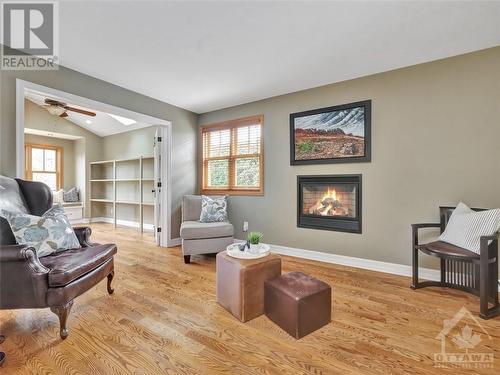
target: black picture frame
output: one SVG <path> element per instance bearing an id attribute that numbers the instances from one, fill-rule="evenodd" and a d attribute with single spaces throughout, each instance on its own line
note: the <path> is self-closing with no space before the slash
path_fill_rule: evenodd
<path id="1" fill-rule="evenodd" d="M 364 100 L 350 103 L 311 110 L 290 114 L 290 165 L 330 164 L 341 163 L 371 162 L 371 100 Z M 314 115 L 338 111 L 360 108 L 360 107 L 364 107 L 364 141 L 363 156 L 350 156 L 330 158 L 302 159 L 297 160 L 295 155 L 296 145 L 295 121 L 297 118 Z"/>

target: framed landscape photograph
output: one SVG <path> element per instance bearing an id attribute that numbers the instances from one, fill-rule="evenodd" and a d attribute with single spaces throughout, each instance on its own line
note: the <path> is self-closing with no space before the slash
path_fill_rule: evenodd
<path id="1" fill-rule="evenodd" d="M 371 161 L 371 100 L 358 102 L 296 113 L 290 115 L 290 165 L 333 163 L 366 162 Z"/>

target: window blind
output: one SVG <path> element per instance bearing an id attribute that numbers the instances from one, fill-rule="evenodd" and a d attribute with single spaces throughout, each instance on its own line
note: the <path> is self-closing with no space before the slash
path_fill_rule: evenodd
<path id="1" fill-rule="evenodd" d="M 254 116 L 249 118 L 239 119 L 202 127 L 203 180 L 202 192 L 226 193 L 237 192 L 262 193 L 262 172 L 263 166 L 262 143 L 262 116 Z"/>

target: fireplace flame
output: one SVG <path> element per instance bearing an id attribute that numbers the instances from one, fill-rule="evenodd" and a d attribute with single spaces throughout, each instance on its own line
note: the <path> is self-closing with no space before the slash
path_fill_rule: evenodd
<path id="1" fill-rule="evenodd" d="M 333 189 L 331 191 L 329 187 L 326 193 L 325 193 L 323 197 L 320 201 L 322 201 L 327 198 L 330 198 L 334 200 L 334 201 L 337 200 L 336 195 L 336 191 L 337 190 Z"/>
<path id="2" fill-rule="evenodd" d="M 312 214 L 324 216 L 340 215 L 344 216 L 348 215 L 348 211 L 343 205 L 337 198 L 336 190 L 328 188 L 323 197 L 316 202 L 313 206 L 309 208 L 309 213 Z"/>

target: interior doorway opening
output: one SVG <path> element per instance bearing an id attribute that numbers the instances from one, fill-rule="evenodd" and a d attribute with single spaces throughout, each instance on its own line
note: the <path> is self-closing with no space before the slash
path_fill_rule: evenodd
<path id="1" fill-rule="evenodd" d="M 53 192 L 55 202 L 63 205 L 67 215 L 74 224 L 105 222 L 153 233 L 159 246 L 173 246 L 170 232 L 170 198 L 171 122 L 29 82 L 18 80 L 16 101 L 17 117 L 16 161 L 17 177 L 47 183 Z"/>

